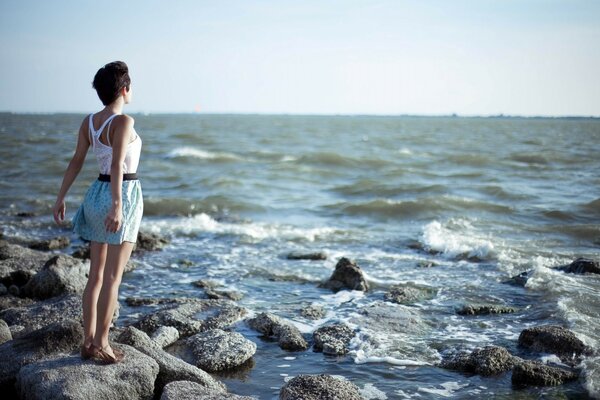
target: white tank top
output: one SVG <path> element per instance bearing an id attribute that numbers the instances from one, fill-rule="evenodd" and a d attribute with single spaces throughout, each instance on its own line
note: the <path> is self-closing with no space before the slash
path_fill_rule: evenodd
<path id="1" fill-rule="evenodd" d="M 112 160 L 112 148 L 110 145 L 110 138 L 108 134 L 106 135 L 109 146 L 99 141 L 99 138 L 105 126 L 108 124 L 110 130 L 110 124 L 113 118 L 120 114 L 114 114 L 108 118 L 97 131 L 94 130 L 93 123 L 93 112 L 89 117 L 89 130 L 91 137 L 90 141 L 92 144 L 93 151 L 96 156 L 101 174 L 105 174 L 110 175 L 110 172 Z M 136 173 L 138 168 L 142 145 L 142 141 L 136 131 L 136 138 L 127 145 L 125 158 L 123 164 L 123 173 Z"/>

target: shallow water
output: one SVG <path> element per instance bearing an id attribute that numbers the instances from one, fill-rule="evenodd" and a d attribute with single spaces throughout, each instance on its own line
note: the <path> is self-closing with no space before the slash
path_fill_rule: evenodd
<path id="1" fill-rule="evenodd" d="M 137 131 L 144 141 L 139 172 L 145 199 L 143 229 L 169 236 L 173 242 L 162 251 L 141 256 L 137 270 L 125 275 L 119 296 L 202 296 L 202 291 L 190 282 L 207 277 L 245 294 L 239 303 L 255 313 L 267 310 L 291 319 L 306 334 L 322 324 L 343 320 L 358 330 L 348 356 L 339 358 L 312 352 L 285 352 L 239 322 L 235 328 L 259 345 L 252 368 L 221 376 L 233 392 L 274 399 L 286 379 L 301 373 L 327 373 L 346 377 L 363 389 L 365 398 L 478 398 L 491 395 L 509 398 L 580 398 L 587 395 L 600 396 L 600 360 L 592 358 L 584 361 L 585 372 L 580 381 L 554 388 L 512 389 L 509 374 L 491 379 L 435 368 L 444 349 L 498 344 L 520 355 L 515 343 L 522 328 L 547 323 L 561 323 L 573 329 L 583 341 L 597 348 L 600 335 L 600 277 L 568 275 L 548 269 L 582 256 L 599 259 L 600 230 L 600 121 L 591 119 L 538 119 L 338 116 L 162 115 L 135 115 Z M 42 238 L 71 233 L 52 224 L 51 209 L 73 149 L 82 114 L 36 115 L 0 114 L 0 168 L 0 216 L 4 235 Z M 342 291 L 335 294 L 315 286 L 329 276 L 341 256 L 356 259 L 372 285 L 371 292 Z M 407 307 L 383 302 L 383 294 L 393 283 L 409 283 L 430 287 L 436 296 Z M 472 317 L 457 316 L 454 309 L 467 302 L 490 302 L 518 308 L 515 314 Z M 67 200 L 67 218 L 71 217 L 98 169 L 91 153 Z M 326 251 L 327 261 L 294 261 L 284 258 L 289 251 Z M 322 304 L 328 312 L 324 319 L 312 322 L 299 315 L 300 308 L 311 303 Z M 503 279 L 533 268 L 533 277 L 525 288 L 502 284 Z M 375 305 L 392 318 L 369 319 L 362 311 Z M 138 310 L 123 303 L 119 324 L 134 319 Z M 18 218 L 18 211 L 33 211 L 37 217 Z M 73 235 L 74 247 L 81 243 Z"/>

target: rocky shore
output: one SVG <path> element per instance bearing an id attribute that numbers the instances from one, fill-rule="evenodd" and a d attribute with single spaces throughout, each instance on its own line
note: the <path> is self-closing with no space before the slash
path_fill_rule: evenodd
<path id="1" fill-rule="evenodd" d="M 37 243 L 15 243 L 0 239 L 0 389 L 3 398 L 28 399 L 254 399 L 233 393 L 211 372 L 232 370 L 251 363 L 257 348 L 256 343 L 233 330 L 233 325 L 241 321 L 285 351 L 302 352 L 310 349 L 328 356 L 346 356 L 356 332 L 345 323 L 328 323 L 315 329 L 312 335 L 303 334 L 292 322 L 280 316 L 266 312 L 255 314 L 235 302 L 241 298 L 240 293 L 218 290 L 214 282 L 198 281 L 193 284 L 205 290 L 205 298 L 127 298 L 127 304 L 132 307 L 150 305 L 156 307 L 128 326 L 112 325 L 109 340 L 126 355 L 122 363 L 106 365 L 79 358 L 79 347 L 83 340 L 81 295 L 87 281 L 89 249 L 82 247 L 71 255 L 59 252 L 69 244 L 65 237 Z M 562 326 L 544 324 L 522 330 L 514 353 L 501 346 L 485 346 L 469 352 L 461 349 L 440 349 L 443 358 L 437 367 L 489 377 L 510 373 L 513 386 L 540 386 L 559 385 L 579 378 L 581 359 L 596 352 L 584 344 L 573 332 Z M 335 376 L 306 374 L 290 378 L 280 389 L 279 398 L 287 400 L 314 399 L 363 399 L 358 385 Z M 435 291 L 418 285 L 392 285 L 383 296 L 379 305 L 357 310 L 375 326 L 387 326 L 393 329 L 410 329 L 404 321 L 398 321 L 385 307 L 408 304 L 437 296 Z M 355 261 L 341 257 L 330 278 L 317 286 L 336 292 L 344 289 L 357 290 L 372 295 L 373 286 Z M 465 304 L 455 312 L 462 318 L 476 318 L 480 315 L 512 313 L 518 310 L 499 304 Z M 141 234 L 135 251 L 159 251 L 169 241 L 156 235 Z M 578 258 L 573 264 L 556 269 L 567 273 L 599 273 L 598 262 Z M 318 319 L 324 317 L 324 310 L 318 306 L 310 305 L 297 312 L 307 318 Z M 324 253 L 289 254 L 287 259 L 318 261 L 328 258 Z M 185 361 L 173 354 L 172 348 L 183 349 L 192 356 Z M 542 363 L 538 360 L 541 354 L 554 354 L 559 361 Z M 510 282 L 520 284 L 527 277 L 519 275 Z M 129 263 L 126 272 L 135 268 L 135 263 Z M 119 317 L 117 308 L 113 322 Z"/>

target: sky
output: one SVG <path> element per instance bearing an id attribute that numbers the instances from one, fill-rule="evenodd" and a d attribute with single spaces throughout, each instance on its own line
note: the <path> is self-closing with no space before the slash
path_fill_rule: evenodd
<path id="1" fill-rule="evenodd" d="M 132 81 L 133 97 L 124 112 L 163 112 L 317 114 L 521 115 L 562 116 L 569 115 L 600 116 L 600 0 L 492 0 L 292 1 L 200 1 L 171 1 L 1 0 L 0 5 L 0 111 L 23 112 L 92 112 L 103 108 L 91 84 L 97 70 L 110 61 L 121 60 L 128 64 Z"/>

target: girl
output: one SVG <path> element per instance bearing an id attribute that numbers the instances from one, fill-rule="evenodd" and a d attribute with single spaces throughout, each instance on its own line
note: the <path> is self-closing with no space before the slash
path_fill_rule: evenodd
<path id="1" fill-rule="evenodd" d="M 53 210 L 54 218 L 58 225 L 64 220 L 66 211 L 65 198 L 68 191 L 83 165 L 89 146 L 94 150 L 100 169 L 99 179 L 93 182 L 87 191 L 83 202 L 73 217 L 73 231 L 90 243 L 90 268 L 88 281 L 83 294 L 83 310 L 84 340 L 81 346 L 81 356 L 85 359 L 92 357 L 108 363 L 120 362 L 124 356 L 123 352 L 110 346 L 108 338 L 109 328 L 117 302 L 118 291 L 124 267 L 129 259 L 136 240 L 143 212 L 143 202 L 141 186 L 136 174 L 141 150 L 142 141 L 133 128 L 134 119 L 122 112 L 124 104 L 130 103 L 132 95 L 128 66 L 123 62 L 118 61 L 107 64 L 98 70 L 93 81 L 93 86 L 105 107 L 95 114 L 89 114 L 80 125 L 75 153 L 66 170 Z"/>

